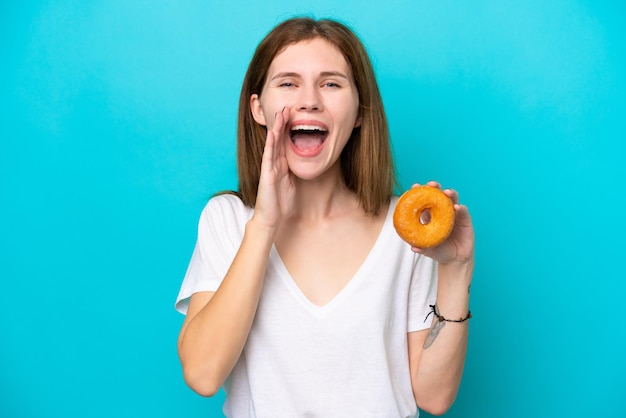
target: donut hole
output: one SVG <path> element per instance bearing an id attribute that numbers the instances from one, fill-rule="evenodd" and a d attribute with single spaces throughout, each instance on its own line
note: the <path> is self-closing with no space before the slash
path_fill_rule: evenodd
<path id="1" fill-rule="evenodd" d="M 422 225 L 426 225 L 430 223 L 432 218 L 431 211 L 427 208 L 422 211 L 419 216 L 419 220 Z"/>

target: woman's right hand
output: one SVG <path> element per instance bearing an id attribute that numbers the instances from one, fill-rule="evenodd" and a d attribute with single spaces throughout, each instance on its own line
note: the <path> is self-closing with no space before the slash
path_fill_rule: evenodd
<path id="1" fill-rule="evenodd" d="M 289 214 L 293 207 L 293 200 L 295 192 L 295 187 L 285 154 L 289 139 L 289 133 L 286 127 L 289 119 L 290 109 L 286 107 L 276 113 L 273 126 L 268 130 L 262 160 L 260 178 L 255 208 L 254 219 L 273 231 L 277 229 L 284 218 Z"/>
<path id="2" fill-rule="evenodd" d="M 287 125 L 290 110 L 284 109 L 276 114 L 273 126 L 268 128 L 261 166 L 261 172 L 253 218 L 248 223 L 240 246 L 217 291 L 194 293 L 191 297 L 186 317 L 179 336 L 179 353 L 186 382 L 195 391 L 205 396 L 213 396 L 223 385 L 239 358 L 247 340 L 257 309 L 269 260 L 269 253 L 279 226 L 293 208 L 294 185 L 285 154 L 286 146 L 290 140 Z"/>

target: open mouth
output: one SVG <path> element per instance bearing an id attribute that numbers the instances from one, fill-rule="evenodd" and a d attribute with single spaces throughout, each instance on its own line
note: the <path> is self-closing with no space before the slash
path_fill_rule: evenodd
<path id="1" fill-rule="evenodd" d="M 322 146 L 328 135 L 328 131 L 321 126 L 313 125 L 306 125 L 303 124 L 299 125 L 294 125 L 290 130 L 290 138 L 296 149 L 304 153 L 309 153 L 318 149 Z"/>

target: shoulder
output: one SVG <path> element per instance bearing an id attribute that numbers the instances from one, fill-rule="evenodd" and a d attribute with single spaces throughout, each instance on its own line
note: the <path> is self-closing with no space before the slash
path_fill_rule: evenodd
<path id="1" fill-rule="evenodd" d="M 235 194 L 221 194 L 213 196 L 207 203 L 202 211 L 199 222 L 201 229 L 206 228 L 214 231 L 219 230 L 230 230 L 235 227 L 238 230 L 243 229 L 243 227 L 251 217 L 253 213 L 253 209 L 245 205 L 241 199 Z"/>
<path id="2" fill-rule="evenodd" d="M 223 193 L 214 196 L 208 201 L 203 210 L 203 216 L 217 216 L 241 218 L 248 218 L 253 214 L 253 209 L 245 205 L 238 195 L 233 193 Z"/>

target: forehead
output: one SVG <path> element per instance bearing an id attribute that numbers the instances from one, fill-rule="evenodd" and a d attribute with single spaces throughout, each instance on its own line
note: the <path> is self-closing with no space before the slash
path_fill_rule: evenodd
<path id="1" fill-rule="evenodd" d="M 339 71 L 351 76 L 352 72 L 350 66 L 340 51 L 336 46 L 325 40 L 320 38 L 315 38 L 310 40 L 302 41 L 289 45 L 275 56 L 270 66 L 268 73 L 270 77 L 274 73 L 286 71 L 302 74 L 332 71 Z"/>

